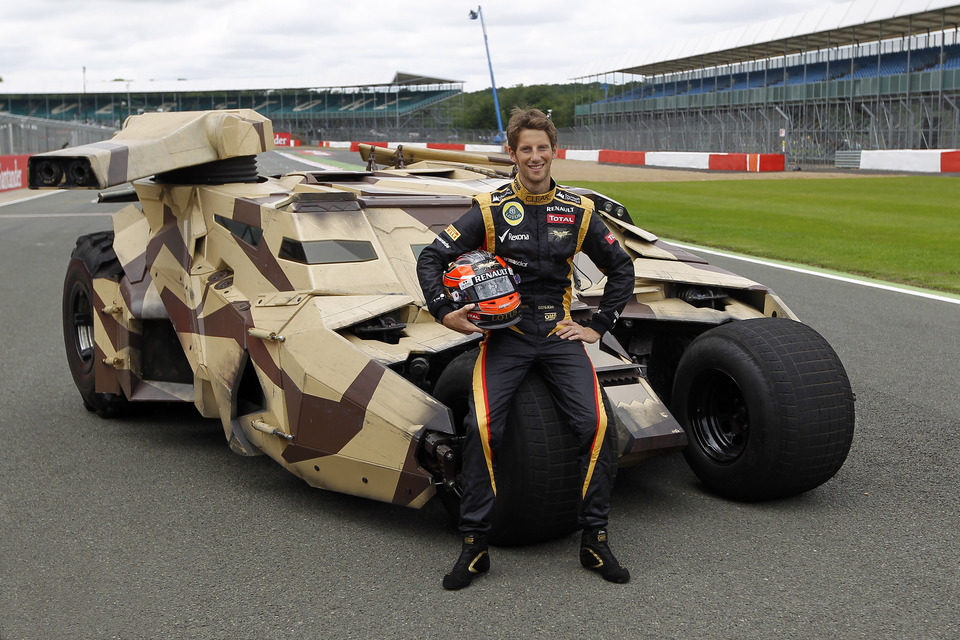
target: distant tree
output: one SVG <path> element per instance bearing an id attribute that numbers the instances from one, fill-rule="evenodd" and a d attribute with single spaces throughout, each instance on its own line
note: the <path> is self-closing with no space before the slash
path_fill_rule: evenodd
<path id="1" fill-rule="evenodd" d="M 537 108 L 545 112 L 552 112 L 552 119 L 559 128 L 570 127 L 574 125 L 575 104 L 591 102 L 602 99 L 604 94 L 599 83 L 583 84 L 572 83 L 559 85 L 521 85 L 505 88 L 498 88 L 498 98 L 501 109 L 501 117 L 505 127 L 511 110 L 515 107 L 528 108 Z M 492 93 L 490 89 L 464 94 L 464 112 L 462 121 L 454 123 L 461 128 L 496 130 L 496 115 L 494 111 Z"/>

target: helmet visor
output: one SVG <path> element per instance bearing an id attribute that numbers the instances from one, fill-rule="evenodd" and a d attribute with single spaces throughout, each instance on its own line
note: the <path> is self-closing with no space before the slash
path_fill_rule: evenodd
<path id="1" fill-rule="evenodd" d="M 507 276 L 503 276 L 474 284 L 478 300 L 484 300 L 501 296 L 513 292 L 515 289 L 512 280 Z"/>

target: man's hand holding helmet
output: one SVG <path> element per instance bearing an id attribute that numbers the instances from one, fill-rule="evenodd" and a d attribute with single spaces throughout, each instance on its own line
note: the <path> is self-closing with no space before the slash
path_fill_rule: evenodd
<path id="1" fill-rule="evenodd" d="M 473 310 L 476 305 L 471 303 L 450 312 L 443 316 L 442 323 L 445 327 L 459 332 L 468 335 L 472 333 L 481 333 L 485 331 L 473 323 L 468 317 L 468 313 Z"/>

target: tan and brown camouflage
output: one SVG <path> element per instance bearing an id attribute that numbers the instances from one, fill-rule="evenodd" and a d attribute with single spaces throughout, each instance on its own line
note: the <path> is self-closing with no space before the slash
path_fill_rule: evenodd
<path id="1" fill-rule="evenodd" d="M 444 364 L 478 340 L 446 329 L 427 313 L 415 273 L 417 251 L 470 206 L 472 195 L 499 187 L 507 178 L 502 161 L 463 153 L 363 149 L 376 163 L 402 166 L 365 172 L 303 172 L 239 182 L 189 181 L 210 168 L 272 149 L 272 123 L 252 110 L 133 115 L 113 140 L 34 156 L 30 161 L 31 186 L 103 188 L 132 181 L 138 200 L 113 215 L 113 248 L 124 271 L 120 281 L 96 277 L 94 327 L 96 392 L 117 394 L 131 401 L 192 401 L 202 416 L 220 419 L 229 446 L 241 454 L 266 454 L 313 486 L 414 507 L 427 503 L 443 478 L 424 464 L 427 434 L 453 435 L 452 413 L 426 390 Z M 794 314 L 764 286 L 729 273 L 660 240 L 598 204 L 597 210 L 635 263 L 636 290 L 617 326 L 665 321 L 710 327 L 733 319 Z M 622 465 L 686 444 L 683 431 L 640 370 L 632 350 L 589 347 L 596 368 L 617 413 Z M 577 261 L 585 282 L 573 311 L 588 313 L 602 291 L 603 278 L 583 255 Z M 147 358 L 166 347 L 182 350 L 186 365 L 159 376 Z M 173 343 L 152 342 L 164 323 L 176 332 Z"/>

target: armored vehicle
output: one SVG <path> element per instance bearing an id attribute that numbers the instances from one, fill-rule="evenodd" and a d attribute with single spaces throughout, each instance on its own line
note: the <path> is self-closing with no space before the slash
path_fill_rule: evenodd
<path id="1" fill-rule="evenodd" d="M 258 174 L 257 155 L 272 150 L 272 123 L 252 110 L 223 111 L 154 113 L 132 116 L 113 140 L 36 155 L 29 160 L 30 187 L 100 189 L 102 199 L 130 201 L 113 216 L 113 231 L 80 236 L 67 268 L 63 292 L 63 328 L 68 363 L 85 407 L 104 417 L 116 416 L 135 403 L 192 402 L 201 416 L 219 419 L 231 450 L 244 455 L 265 454 L 313 486 L 418 508 L 438 494 L 451 505 L 457 502 L 462 423 L 479 336 L 450 332 L 427 313 L 414 271 L 418 252 L 471 205 L 471 197 L 511 179 L 506 157 L 406 148 L 361 147 L 367 171 L 300 171 L 269 177 Z M 832 477 L 846 459 L 854 429 L 853 393 L 841 363 L 832 348 L 768 287 L 724 271 L 638 227 L 621 203 L 581 188 L 632 259 L 636 273 L 634 296 L 614 329 L 589 349 L 616 429 L 608 429 L 623 468 L 658 452 L 681 450 L 706 489 L 731 499 L 758 500 L 789 496 L 814 488 Z M 508 437 L 499 450 L 494 540 L 502 544 L 527 543 L 576 529 L 578 473 L 576 446 L 539 375 L 534 371 L 517 391 Z M 582 254 L 575 259 L 573 318 L 589 318 L 603 289 L 604 275 Z"/>

